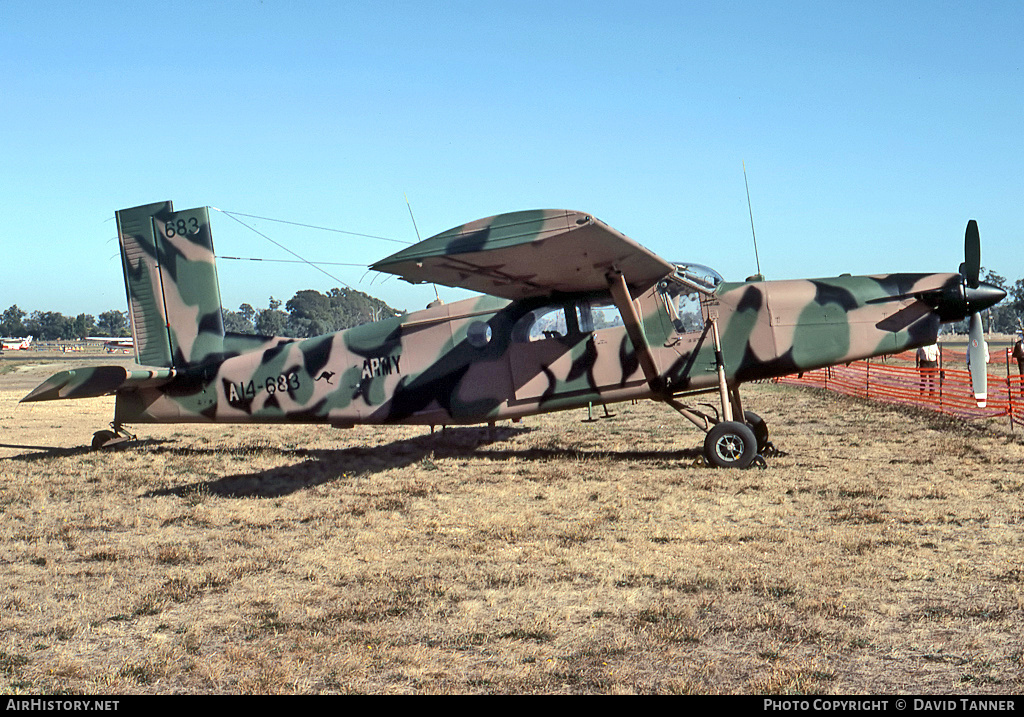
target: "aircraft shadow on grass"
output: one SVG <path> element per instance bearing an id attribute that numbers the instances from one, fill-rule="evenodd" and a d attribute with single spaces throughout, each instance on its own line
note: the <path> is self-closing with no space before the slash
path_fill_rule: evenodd
<path id="1" fill-rule="evenodd" d="M 56 458 L 62 458 L 84 456 L 94 453 L 93 449 L 88 446 L 65 447 L 0 443 L 0 449 L 20 449 L 32 452 L 10 456 L 0 457 L 0 461 L 22 461 L 26 462 Z M 133 441 L 130 445 L 137 448 L 156 446 L 172 442 L 168 439 L 142 439 L 144 440 Z"/>
<path id="2" fill-rule="evenodd" d="M 486 458 L 493 461 L 537 461 L 594 459 L 679 461 L 689 464 L 700 458 L 700 449 L 656 451 L 582 449 L 571 447 L 535 447 L 477 450 L 482 446 L 508 441 L 530 430 L 526 428 L 503 427 L 495 428 L 458 427 L 446 429 L 433 434 L 398 440 L 379 446 L 336 449 L 285 449 L 261 448 L 256 450 L 306 458 L 300 462 L 257 472 L 248 472 L 146 492 L 142 497 L 175 496 L 182 497 L 201 494 L 238 498 L 263 497 L 281 497 L 334 481 L 407 467 L 419 463 L 429 467 L 434 459 L 457 458 Z M 169 448 L 157 450 L 194 456 L 199 452 L 223 456 L 223 449 Z"/>
<path id="3" fill-rule="evenodd" d="M 304 458 L 301 462 L 260 471 L 242 473 L 145 492 L 142 497 L 209 495 L 239 498 L 284 496 L 337 480 L 400 468 L 437 459 L 484 457 L 493 461 L 613 460 L 674 461 L 690 464 L 701 459 L 700 449 L 670 450 L 607 450 L 570 447 L 531 447 L 495 449 L 494 444 L 508 441 L 531 430 L 523 427 L 452 427 L 430 434 L 397 440 L 380 446 L 333 449 L 283 449 L 268 447 L 229 449 L 174 445 L 177 439 L 148 439 L 126 442 L 116 450 L 125 452 L 149 448 L 152 452 L 194 457 L 198 455 L 221 456 L 226 454 L 260 452 Z M 96 454 L 89 446 L 61 447 L 20 444 L 0 444 L 0 448 L 23 449 L 31 452 L 0 458 L 0 462 L 7 461 L 31 462 L 57 458 L 73 458 Z M 484 452 L 478 452 L 482 446 L 492 446 Z"/>

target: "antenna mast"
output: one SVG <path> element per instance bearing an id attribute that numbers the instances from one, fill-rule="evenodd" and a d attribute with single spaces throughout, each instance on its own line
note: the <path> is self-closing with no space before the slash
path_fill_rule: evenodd
<path id="1" fill-rule="evenodd" d="M 411 204 L 406 193 L 403 193 L 404 195 L 417 238 L 418 241 L 422 241 L 416 223 L 411 206 Z M 441 302 L 437 288 L 437 284 L 432 284 L 435 291 L 436 302 Z"/>
<path id="2" fill-rule="evenodd" d="M 763 279 L 760 267 L 756 241 L 756 234 L 754 228 L 754 223 L 752 213 L 752 208 L 749 191 L 749 185 L 747 180 L 747 176 L 744 160 L 743 165 L 743 171 L 750 218 L 755 256 L 755 260 L 757 268 L 757 274 L 760 279 Z"/>

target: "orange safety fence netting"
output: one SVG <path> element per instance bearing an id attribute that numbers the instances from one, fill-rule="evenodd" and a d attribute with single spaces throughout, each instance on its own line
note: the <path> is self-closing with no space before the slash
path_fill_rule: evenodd
<path id="1" fill-rule="evenodd" d="M 819 387 L 857 397 L 915 406 L 965 418 L 989 418 L 1007 416 L 1012 424 L 1024 424 L 1024 381 L 1018 371 L 1016 362 L 995 353 L 990 357 L 986 408 L 979 408 L 974 398 L 969 371 L 964 368 L 951 368 L 950 364 L 967 366 L 965 353 L 944 349 L 940 368 L 916 368 L 914 351 L 819 369 L 776 379 L 781 383 Z M 990 371 L 1005 362 L 1005 373 L 1000 376 Z"/>

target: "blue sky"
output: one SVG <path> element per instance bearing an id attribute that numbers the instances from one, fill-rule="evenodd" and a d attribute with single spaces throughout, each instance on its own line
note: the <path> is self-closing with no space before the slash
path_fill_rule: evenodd
<path id="1" fill-rule="evenodd" d="M 126 307 L 112 213 L 120 208 L 169 199 L 180 209 L 204 204 L 230 211 L 409 241 L 416 239 L 405 196 L 424 237 L 477 218 L 520 209 L 567 208 L 590 212 L 668 259 L 708 263 L 729 279 L 742 279 L 755 269 L 743 172 L 746 163 L 762 271 L 769 279 L 899 271 L 957 271 L 967 219 L 980 222 L 984 265 L 1013 281 L 1023 276 L 1024 178 L 1023 6 L 1018 2 L 691 3 L 687 2 L 322 2 L 248 0 L 202 3 L 59 2 L 4 0 L 0 4 L 0 252 L 0 307 L 94 313 Z M 307 265 L 220 261 L 219 270 L 225 308 L 289 298 L 300 288 L 326 290 L 340 283 Z M 399 244 L 245 218 L 245 222 L 308 260 L 366 265 L 401 248 Z M 336 278 L 402 309 L 419 309 L 433 298 L 433 289 L 367 273 L 363 268 L 324 266 Z M 225 215 L 214 213 L 214 242 L 219 255 L 291 259 L 290 255 Z M 468 294 L 441 287 L 441 297 L 451 301 Z"/>

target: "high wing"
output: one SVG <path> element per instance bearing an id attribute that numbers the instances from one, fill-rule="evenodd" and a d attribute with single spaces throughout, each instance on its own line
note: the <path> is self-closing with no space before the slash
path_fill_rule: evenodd
<path id="1" fill-rule="evenodd" d="M 532 210 L 494 216 L 459 226 L 424 240 L 373 264 L 371 270 L 395 274 L 412 283 L 433 283 L 462 288 L 513 300 L 556 293 L 608 290 L 609 274 L 615 271 L 622 273 L 633 292 L 644 291 L 674 271 L 674 265 L 589 214 L 567 210 Z"/>

